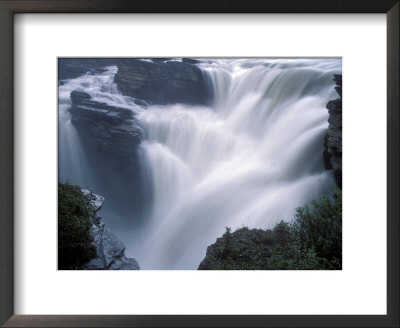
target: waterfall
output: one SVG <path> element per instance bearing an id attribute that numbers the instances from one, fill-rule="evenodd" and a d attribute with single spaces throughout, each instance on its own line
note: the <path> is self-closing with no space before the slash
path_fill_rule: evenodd
<path id="1" fill-rule="evenodd" d="M 153 194 L 151 210 L 137 231 L 125 231 L 122 239 L 127 246 L 127 256 L 135 256 L 143 269 L 196 269 L 206 253 L 206 248 L 224 233 L 226 227 L 272 228 L 280 219 L 293 220 L 295 208 L 311 200 L 331 193 L 334 186 L 332 173 L 324 170 L 322 157 L 324 137 L 328 126 L 328 113 L 325 107 L 328 100 L 336 98 L 332 76 L 341 72 L 341 59 L 203 59 L 198 65 L 209 82 L 209 87 L 213 92 L 213 103 L 210 107 L 179 104 L 142 107 L 134 104 L 132 98 L 122 96 L 111 79 L 118 69 L 114 66 L 97 75 L 88 75 L 72 80 L 60 87 L 60 177 L 71 177 L 79 183 L 85 179 L 74 174 L 73 166 L 89 171 L 76 133 L 68 120 L 66 111 L 68 107 L 67 92 L 77 88 L 83 89 L 96 100 L 132 109 L 144 133 L 140 148 L 146 156 L 146 170 L 150 172 L 147 184 L 151 185 Z M 69 158 L 75 160 L 64 167 L 62 158 Z"/>
<path id="2" fill-rule="evenodd" d="M 74 90 L 83 91 L 88 94 L 94 99 L 116 106 L 122 106 L 130 103 L 118 92 L 116 84 L 113 83 L 115 73 L 117 72 L 117 66 L 112 66 L 106 68 L 102 73 L 95 75 L 88 73 L 75 79 L 71 79 L 59 86 L 58 98 L 59 116 L 59 181 L 63 182 L 67 181 L 78 184 L 88 188 L 95 188 L 96 183 L 91 176 L 92 168 L 88 166 L 88 162 L 76 129 L 71 122 L 71 116 L 68 110 L 71 106 L 70 92 Z"/>

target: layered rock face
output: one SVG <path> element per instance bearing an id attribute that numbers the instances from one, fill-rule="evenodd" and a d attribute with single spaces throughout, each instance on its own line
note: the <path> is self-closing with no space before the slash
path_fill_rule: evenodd
<path id="1" fill-rule="evenodd" d="M 208 92 L 206 86 L 202 73 L 198 67 L 194 65 L 195 61 L 186 61 L 180 62 L 161 59 L 153 59 L 152 61 L 136 60 L 127 60 L 123 61 L 118 64 L 118 70 L 114 80 L 117 84 L 120 91 L 125 95 L 135 98 L 141 99 L 153 104 L 164 104 L 182 103 L 196 105 L 207 105 L 210 101 L 211 96 Z"/>
<path id="2" fill-rule="evenodd" d="M 95 74 L 102 71 L 107 66 L 116 65 L 118 68 L 118 72 L 115 77 L 115 82 L 118 86 L 118 88 L 124 95 L 139 99 L 149 104 L 169 104 L 180 103 L 196 105 L 205 105 L 209 104 L 213 96 L 211 90 L 207 88 L 208 81 L 206 81 L 200 69 L 196 65 L 198 60 L 192 59 L 183 59 L 179 61 L 169 58 L 138 59 L 134 58 L 106 58 L 100 59 L 92 58 L 60 58 L 58 64 L 58 79 L 62 85 L 64 79 L 75 78 L 88 72 Z"/>
<path id="3" fill-rule="evenodd" d="M 133 114 L 131 110 L 124 108 L 110 106 L 106 104 L 92 100 L 88 94 L 80 91 L 71 91 L 71 96 L 72 105 L 70 109 L 72 123 L 77 127 L 79 132 L 84 134 L 90 147 L 100 152 L 104 152 L 109 155 L 113 155 L 123 159 L 133 160 L 135 156 L 134 150 L 134 146 L 140 143 L 142 132 L 140 128 L 135 124 Z"/>
<path id="4" fill-rule="evenodd" d="M 93 245 L 96 250 L 97 256 L 81 266 L 81 270 L 139 270 L 139 266 L 135 259 L 126 257 L 124 253 L 125 251 L 125 245 L 114 235 L 112 231 L 105 227 L 105 223 L 101 217 L 95 217 L 90 232 L 93 238 Z M 105 200 L 104 197 L 94 194 L 88 190 L 84 189 L 80 189 L 82 193 L 89 202 L 93 209 L 97 213 L 101 209 Z"/>
<path id="5" fill-rule="evenodd" d="M 323 154 L 325 167 L 326 170 L 333 170 L 336 183 L 339 188 L 342 188 L 342 75 L 334 75 L 334 80 L 336 84 L 335 88 L 340 97 L 327 103 L 326 107 L 329 113 L 329 118 L 328 120 L 329 126 L 325 137 L 324 144 L 325 149 Z"/>
<path id="6" fill-rule="evenodd" d="M 138 213 L 146 206 L 145 199 L 148 196 L 138 190 L 144 190 L 141 186 L 142 180 L 140 176 L 140 150 L 138 146 L 141 142 L 142 132 L 141 128 L 137 125 L 132 111 L 125 108 L 111 106 L 94 100 L 85 92 L 74 90 L 70 95 L 72 103 L 70 110 L 72 124 L 76 127 L 80 140 L 85 152 L 85 156 L 90 172 L 91 181 L 88 187 L 102 193 L 113 207 L 114 213 L 119 217 L 126 217 L 127 213 Z"/>
<path id="7" fill-rule="evenodd" d="M 81 90 L 73 90 L 70 95 L 72 105 L 69 111 L 71 115 L 71 121 L 79 135 L 82 147 L 85 154 L 83 161 L 87 164 L 87 169 L 90 173 L 82 184 L 90 189 L 98 191 L 107 198 L 108 204 L 118 220 L 125 220 L 123 224 L 130 224 L 133 228 L 141 224 L 142 216 L 151 201 L 152 194 L 151 185 L 143 186 L 143 173 L 142 163 L 146 160 L 139 146 L 142 138 L 142 131 L 135 120 L 133 112 L 123 107 L 113 106 L 100 102 Z M 114 78 L 119 91 L 125 95 L 135 98 L 135 103 L 144 106 L 154 104 L 183 103 L 197 105 L 204 105 L 213 98 L 207 91 L 207 84 L 195 60 L 184 59 L 179 61 L 163 58 L 148 60 L 124 58 L 89 59 L 76 58 L 74 59 L 59 59 L 59 83 L 63 84 L 65 79 L 75 78 L 88 72 L 93 75 L 104 71 L 105 67 L 114 65 L 118 66 L 118 72 Z"/>

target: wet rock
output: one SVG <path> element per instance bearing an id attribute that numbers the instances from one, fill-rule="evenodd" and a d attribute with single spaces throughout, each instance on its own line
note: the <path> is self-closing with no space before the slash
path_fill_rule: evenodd
<path id="1" fill-rule="evenodd" d="M 97 223 L 93 224 L 90 231 L 93 237 L 93 244 L 96 249 L 97 256 L 86 263 L 80 268 L 83 270 L 140 270 L 139 266 L 136 260 L 132 258 L 127 258 L 125 255 L 125 245 L 107 228 L 105 226 L 103 219 L 97 217 Z"/>
<path id="2" fill-rule="evenodd" d="M 90 230 L 90 232 L 93 238 L 93 246 L 95 247 L 97 256 L 81 266 L 79 269 L 86 270 L 139 270 L 139 266 L 135 259 L 125 257 L 125 245 L 117 238 L 113 232 L 106 227 L 103 219 L 99 217 L 95 217 L 93 220 L 93 224 Z M 105 200 L 104 197 L 95 194 L 86 189 L 81 189 L 82 194 L 88 199 L 94 210 L 96 212 L 100 210 Z"/>
<path id="3" fill-rule="evenodd" d="M 90 204 L 95 212 L 98 212 L 102 207 L 105 201 L 104 197 L 97 195 L 86 189 L 82 188 L 81 187 L 81 191 L 87 200 L 89 200 Z"/>
<path id="4" fill-rule="evenodd" d="M 339 188 L 342 188 L 342 75 L 334 75 L 333 81 L 334 80 L 336 84 L 335 88 L 340 97 L 327 103 L 326 107 L 329 113 L 328 123 L 329 123 L 328 129 L 324 141 L 324 151 L 323 155 L 325 168 L 327 170 L 333 170 L 336 183 Z"/>
<path id="5" fill-rule="evenodd" d="M 175 61 L 159 60 L 147 61 L 135 59 L 122 61 L 118 65 L 118 71 L 114 79 L 117 84 L 120 91 L 125 95 L 146 101 L 153 104 L 165 104 L 182 103 L 196 105 L 204 105 L 209 104 L 212 96 L 207 89 L 206 82 L 201 71 L 196 65 L 197 60 L 187 60 L 180 62 Z"/>
<path id="6" fill-rule="evenodd" d="M 188 58 L 182 58 L 182 62 L 184 62 L 194 64 L 198 64 L 200 61 L 196 59 Z"/>
<path id="7" fill-rule="evenodd" d="M 136 121 L 134 112 L 130 109 L 125 107 L 97 101 L 88 94 L 80 90 L 73 90 L 70 95 L 72 105 L 69 109 L 71 121 L 78 135 L 81 148 L 85 158 L 84 162 L 86 170 L 91 172 L 87 176 L 86 186 L 94 188 L 106 198 L 113 207 L 112 211 L 116 216 L 121 218 L 125 217 L 130 213 L 137 213 L 147 206 L 148 195 L 144 191 L 141 173 L 143 159 L 140 144 L 143 132 Z M 139 218 L 136 222 L 131 221 L 133 225 L 139 224 Z"/>
<path id="8" fill-rule="evenodd" d="M 90 95 L 82 91 L 74 90 L 73 90 L 70 95 L 70 96 L 72 103 L 76 104 L 81 102 L 85 100 L 87 100 L 91 98 Z"/>
<path id="9" fill-rule="evenodd" d="M 206 105 L 210 103 L 213 96 L 201 71 L 196 65 L 200 62 L 196 59 L 184 58 L 180 61 L 174 61 L 173 58 L 159 58 L 149 59 L 127 58 L 60 58 L 58 62 L 58 80 L 64 80 L 78 77 L 85 74 L 96 74 L 103 71 L 105 67 L 115 65 L 118 67 L 118 72 L 114 79 L 118 86 L 118 88 L 124 95 L 133 97 L 148 104 L 167 104 L 180 103 L 196 105 Z"/>
<path id="10" fill-rule="evenodd" d="M 129 109 L 121 107 L 111 106 L 105 103 L 99 102 L 92 99 L 89 94 L 81 91 L 74 90 L 70 94 L 72 105 L 69 110 L 71 114 L 71 120 L 88 147 L 97 151 L 115 155 L 123 158 L 130 159 L 136 156 L 134 146 L 139 144 L 142 136 L 142 130 L 135 123 L 133 112 Z"/>
<path id="11" fill-rule="evenodd" d="M 338 93 L 340 96 L 341 98 L 342 96 L 342 75 L 336 75 L 335 73 L 333 80 L 335 81 L 336 85 L 335 89 Z"/>

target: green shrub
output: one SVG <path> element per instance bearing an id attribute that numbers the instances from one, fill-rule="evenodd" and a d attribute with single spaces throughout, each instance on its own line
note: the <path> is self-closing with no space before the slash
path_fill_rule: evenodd
<path id="1" fill-rule="evenodd" d="M 58 269 L 74 269 L 96 256 L 96 251 L 92 243 L 93 239 L 90 233 L 90 229 L 94 215 L 95 214 L 88 200 L 82 194 L 79 187 L 74 185 L 58 183 Z"/>
<path id="2" fill-rule="evenodd" d="M 226 228 L 224 235 L 208 248 L 206 257 L 200 265 L 199 269 L 229 270 L 236 269 L 302 270 L 341 269 L 342 263 L 342 197 L 341 190 L 335 191 L 334 198 L 322 197 L 296 209 L 295 220 L 291 223 L 282 220 L 271 230 L 250 229 L 243 227 L 232 233 L 230 228 Z"/>
<path id="3" fill-rule="evenodd" d="M 303 249 L 307 249 L 314 248 L 316 255 L 320 258 L 325 259 L 328 265 L 335 269 L 340 269 L 342 260 L 342 192 L 338 189 L 334 195 L 333 200 L 327 197 L 323 197 L 318 201 L 315 200 L 304 206 L 296 209 L 295 221 L 292 225 L 294 233 L 298 239 Z"/>
<path id="4" fill-rule="evenodd" d="M 288 245 L 292 239 L 292 229 L 290 224 L 289 223 L 282 220 L 277 224 L 275 226 L 272 231 L 276 244 L 277 242 L 280 246 L 284 247 Z"/>
<path id="5" fill-rule="evenodd" d="M 296 209 L 295 219 L 293 223 L 289 223 L 282 221 L 273 228 L 277 244 L 273 249 L 272 255 L 268 261 L 271 269 L 305 270 L 326 269 L 341 269 L 342 257 L 342 192 L 338 189 L 334 195 L 333 200 L 327 197 L 323 197 L 318 200 L 314 200 L 310 203 Z"/>

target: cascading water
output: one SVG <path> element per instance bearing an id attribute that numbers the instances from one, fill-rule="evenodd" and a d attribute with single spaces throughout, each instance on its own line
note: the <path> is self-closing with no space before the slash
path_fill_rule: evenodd
<path id="1" fill-rule="evenodd" d="M 117 71 L 117 67 L 108 67 L 104 72 L 94 75 L 89 73 L 75 79 L 68 80 L 63 84 L 59 86 L 58 107 L 59 105 L 59 180 L 63 182 L 67 180 L 72 182 L 81 184 L 92 189 L 97 184 L 90 175 L 93 169 L 88 166 L 86 156 L 83 150 L 81 141 L 75 128 L 71 122 L 71 116 L 68 110 L 71 106 L 71 102 L 70 95 L 72 90 L 81 90 L 88 94 L 93 98 L 101 102 L 109 103 L 110 105 L 122 107 L 129 104 L 129 99 L 121 95 L 117 90 L 117 86 L 113 83 L 114 77 Z"/>
<path id="2" fill-rule="evenodd" d="M 132 98 L 121 96 L 112 79 L 117 70 L 116 66 L 107 68 L 105 72 L 97 75 L 88 75 L 69 81 L 60 88 L 60 176 L 73 179 L 78 184 L 90 184 L 75 172 L 74 167 L 89 171 L 76 133 L 68 120 L 69 92 L 77 88 L 83 89 L 95 99 L 108 104 L 131 109 L 144 132 L 141 148 L 145 157 L 144 166 L 151 172 L 146 183 L 152 185 L 152 200 L 151 209 L 141 226 L 134 231 L 125 231 L 121 238 L 127 246 L 126 254 L 137 259 L 142 269 L 196 269 L 205 255 L 207 247 L 229 227 L 234 230 L 244 225 L 250 228 L 269 228 L 282 219 L 291 220 L 296 207 L 332 191 L 334 182 L 331 172 L 323 170 L 323 141 L 327 128 L 328 113 L 325 106 L 328 101 L 336 97 L 332 78 L 333 74 L 341 74 L 341 59 L 207 59 L 198 64 L 209 82 L 214 94 L 214 102 L 210 107 L 190 106 L 181 104 L 143 107 L 135 105 Z M 62 162 L 69 158 L 75 162 Z"/>

